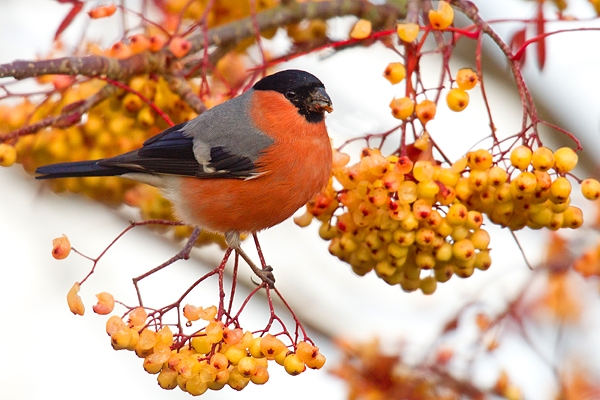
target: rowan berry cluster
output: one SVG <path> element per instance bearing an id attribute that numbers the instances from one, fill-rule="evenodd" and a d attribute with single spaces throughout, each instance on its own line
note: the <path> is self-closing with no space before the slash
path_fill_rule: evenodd
<path id="1" fill-rule="evenodd" d="M 195 396 L 203 394 L 208 390 L 219 390 L 227 385 L 236 390 L 242 390 L 251 382 L 258 385 L 264 384 L 269 380 L 268 365 L 271 360 L 282 366 L 289 375 L 298 375 L 308 368 L 319 369 L 325 364 L 325 357 L 320 353 L 318 348 L 306 341 L 300 341 L 292 346 L 293 351 L 279 338 L 270 334 L 259 336 L 238 327 L 229 327 L 217 318 L 217 307 L 213 306 L 205 308 L 188 305 L 184 307 L 183 315 L 188 319 L 188 327 L 195 321 L 202 320 L 207 324 L 201 329 L 190 335 L 174 334 L 168 325 L 153 326 L 157 321 L 150 318 L 143 308 L 137 308 L 131 311 L 127 322 L 117 316 L 110 317 L 106 325 L 106 331 L 110 335 L 112 347 L 116 350 L 133 350 L 137 356 L 144 359 L 143 366 L 148 373 L 157 375 L 157 380 L 160 387 L 168 390 L 178 388 Z"/>
<path id="2" fill-rule="evenodd" d="M 4 143 L 0 144 L 0 166 L 9 166 L 17 162 L 22 164 L 26 171 L 32 173 L 39 165 L 109 157 L 141 147 L 145 140 L 167 128 L 168 124 L 160 117 L 157 110 L 169 115 L 176 124 L 192 118 L 197 115 L 169 86 L 163 78 L 152 78 L 147 75 L 131 78 L 127 86 L 131 91 L 118 92 L 91 109 L 81 124 L 63 128 L 52 127 L 31 135 L 21 136 L 14 146 Z M 69 178 L 45 181 L 53 191 L 79 193 L 111 205 L 123 203 L 140 209 L 142 219 L 174 220 L 169 201 L 163 198 L 158 190 L 117 177 L 87 177 L 83 178 Z M 35 123 L 92 96 L 104 88 L 106 84 L 99 80 L 89 80 L 62 88 L 61 97 L 50 98 L 36 107 L 26 100 L 17 105 L 0 107 L 0 133 L 9 132 L 23 126 L 28 119 L 30 123 Z M 214 242 L 225 244 L 219 236 L 203 232 L 199 239 L 198 244 Z M 188 238 L 192 230 L 187 227 L 173 227 L 176 238 Z M 55 77 L 41 77 L 41 83 L 54 83 Z M 210 106 L 226 98 L 216 98 L 206 103 Z"/>
<path id="3" fill-rule="evenodd" d="M 471 276 L 475 269 L 486 270 L 491 266 L 490 247 L 490 235 L 482 226 L 485 214 L 491 222 L 515 230 L 524 228 L 541 229 L 578 228 L 583 222 L 581 210 L 570 204 L 571 183 L 564 175 L 575 167 L 577 160 L 576 152 L 566 147 L 553 152 L 542 146 L 533 151 L 525 146 L 517 146 L 510 154 L 510 167 L 501 167 L 488 150 L 481 149 L 470 152 L 450 166 L 444 167 L 434 160 L 412 160 L 405 156 L 392 155 L 384 157 L 378 149 L 365 148 L 358 163 L 346 167 L 350 156 L 334 151 L 333 177 L 328 187 L 307 204 L 307 213 L 295 219 L 300 226 L 308 225 L 313 217 L 321 222 L 320 236 L 330 242 L 329 251 L 341 260 L 350 264 L 354 272 L 361 276 L 373 271 L 388 284 L 398 284 L 406 291 L 420 290 L 427 295 L 433 293 L 438 282 L 445 282 L 454 275 L 464 278 Z M 592 178 L 582 182 L 582 191 L 587 199 L 600 198 L 600 183 Z"/>

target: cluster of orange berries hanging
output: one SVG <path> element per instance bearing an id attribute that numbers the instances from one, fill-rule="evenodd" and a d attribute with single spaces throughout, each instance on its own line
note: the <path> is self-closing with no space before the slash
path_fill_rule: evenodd
<path id="1" fill-rule="evenodd" d="M 186 328 L 202 320 L 204 326 L 188 336 L 181 332 L 174 334 L 170 327 L 162 322 L 164 315 L 161 310 L 148 312 L 142 307 L 129 309 L 127 321 L 115 314 L 107 320 L 106 331 L 110 337 L 113 350 L 131 350 L 143 360 L 143 367 L 149 374 L 156 374 L 159 387 L 169 390 L 178 387 L 182 390 L 196 396 L 204 393 L 208 390 L 219 390 L 227 385 L 236 390 L 242 390 L 251 382 L 258 385 L 266 384 L 269 378 L 269 360 L 281 365 L 289 375 L 298 375 L 308 369 L 319 369 L 324 366 L 326 359 L 316 346 L 305 340 L 298 341 L 287 346 L 280 338 L 271 334 L 256 335 L 233 324 L 224 324 L 216 306 L 204 308 L 186 304 L 183 308 L 183 317 L 187 320 Z M 93 307 L 94 312 L 102 316 L 114 311 L 115 299 L 110 293 L 104 292 L 96 295 L 98 301 Z M 74 314 L 83 315 L 86 310 L 79 294 L 80 284 L 75 282 L 66 297 L 70 309 Z M 53 253 L 55 258 L 62 259 L 68 255 L 70 248 L 67 237 L 55 239 Z"/>
<path id="2" fill-rule="evenodd" d="M 574 151 L 566 147 L 553 151 L 545 147 L 515 146 L 508 155 L 495 146 L 495 155 L 485 149 L 471 151 L 447 167 L 433 158 L 429 134 L 424 130 L 411 145 L 402 144 L 397 153 L 386 156 L 378 149 L 363 148 L 360 161 L 347 167 L 351 156 L 334 151 L 332 178 L 328 186 L 307 205 L 307 212 L 294 220 L 301 226 L 307 226 L 314 217 L 322 223 L 318 233 L 324 239 L 330 241 L 329 252 L 349 264 L 357 275 L 364 275 L 372 271 L 390 285 L 399 285 L 406 291 L 420 290 L 426 294 L 434 293 L 438 282 L 445 282 L 455 275 L 464 278 L 471 276 L 476 269 L 485 270 L 491 266 L 490 236 L 483 226 L 484 216 L 493 223 L 514 230 L 525 228 L 540 229 L 579 228 L 583 222 L 582 210 L 570 204 L 571 182 L 567 176 L 577 163 L 578 157 Z M 390 104 L 392 115 L 406 124 L 418 120 L 424 128 L 436 116 L 436 103 L 428 99 L 418 100 L 411 82 L 407 82 L 407 96 L 393 99 Z M 446 104 L 453 112 L 463 111 L 469 103 L 468 91 L 478 84 L 478 74 L 468 67 L 458 71 L 446 96 Z M 430 10 L 429 18 L 432 27 L 441 31 L 449 27 L 453 19 L 452 7 L 446 2 L 440 2 L 437 10 Z M 382 74 L 394 86 L 407 78 L 407 68 L 401 62 L 391 62 Z M 420 29 L 417 24 L 403 23 L 398 25 L 397 32 L 402 42 L 410 43 L 417 39 Z M 600 183 L 592 178 L 581 181 L 581 191 L 586 198 L 594 200 L 600 197 Z M 358 38 L 366 28 L 357 22 L 352 33 Z"/>
<path id="3" fill-rule="evenodd" d="M 307 212 L 294 220 L 301 226 L 307 226 L 314 217 L 322 223 L 318 233 L 324 239 L 330 241 L 329 252 L 349 264 L 355 273 L 362 275 L 372 271 L 389 284 L 398 284 L 406 291 L 420 290 L 427 295 L 433 293 L 438 282 L 445 282 L 455 275 L 464 278 L 471 276 L 475 269 L 486 270 L 491 266 L 490 235 L 482 227 L 485 215 L 492 223 L 515 230 L 524 228 L 557 230 L 561 228 L 579 228 L 583 222 L 582 210 L 570 204 L 571 184 L 565 175 L 577 164 L 577 153 L 566 147 L 553 151 L 542 146 L 533 150 L 525 146 L 518 146 L 511 151 L 509 160 L 495 160 L 490 151 L 482 149 L 472 151 L 446 168 L 436 161 L 424 160 L 413 161 L 406 156 L 383 156 L 378 149 L 365 148 L 358 163 L 348 166 L 349 155 L 338 152 L 334 153 L 333 177 L 328 186 L 307 205 Z M 600 183 L 593 178 L 581 181 L 581 192 L 587 199 L 594 200 L 600 198 Z"/>
<path id="4" fill-rule="evenodd" d="M 196 396 L 204 393 L 208 390 L 219 390 L 227 385 L 236 390 L 242 390 L 251 382 L 258 385 L 265 384 L 269 378 L 268 366 L 271 360 L 282 366 L 289 375 L 298 375 L 308 368 L 319 369 L 325 364 L 325 357 L 320 353 L 318 348 L 306 341 L 300 341 L 290 350 L 281 339 L 273 335 L 257 336 L 238 327 L 232 328 L 226 326 L 216 318 L 217 308 L 213 306 L 206 308 L 185 305 L 184 314 L 190 322 L 202 319 L 207 322 L 206 326 L 192 335 L 183 337 L 175 337 L 167 324 L 155 330 L 147 326 L 147 313 L 141 308 L 134 309 L 127 323 L 117 316 L 111 316 L 107 322 L 107 332 L 111 338 L 111 344 L 115 350 L 127 350 L 134 351 L 138 357 L 143 358 L 143 367 L 149 374 L 157 374 L 157 380 L 160 387 L 167 390 L 177 388 Z"/>

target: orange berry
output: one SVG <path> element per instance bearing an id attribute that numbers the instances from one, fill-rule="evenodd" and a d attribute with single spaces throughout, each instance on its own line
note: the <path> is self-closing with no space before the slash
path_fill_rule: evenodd
<path id="1" fill-rule="evenodd" d="M 454 13 L 453 9 L 448 2 L 440 1 L 438 4 L 437 10 L 430 10 L 428 15 L 430 24 L 436 29 L 443 30 L 450 26 L 453 23 Z"/>
<path id="2" fill-rule="evenodd" d="M 458 71 L 456 77 L 456 82 L 459 88 L 465 90 L 469 90 L 474 88 L 478 81 L 478 78 L 476 72 L 470 68 L 463 68 Z"/>
<path id="3" fill-rule="evenodd" d="M 279 339 L 271 334 L 268 334 L 264 336 L 260 342 L 260 348 L 262 353 L 267 359 L 272 360 L 281 352 L 286 350 L 287 348 L 283 342 Z"/>
<path id="4" fill-rule="evenodd" d="M 297 344 L 296 349 L 296 353 L 301 360 L 305 363 L 315 358 L 319 352 L 318 348 L 305 341 L 302 341 Z"/>
<path id="5" fill-rule="evenodd" d="M 167 41 L 163 36 L 155 35 L 149 37 L 150 44 L 149 49 L 153 52 L 157 52 L 161 50 L 165 45 Z"/>
<path id="6" fill-rule="evenodd" d="M 150 38 L 143 34 L 137 34 L 129 37 L 130 47 L 134 54 L 140 53 L 150 48 Z"/>
<path id="7" fill-rule="evenodd" d="M 148 315 L 147 313 L 143 307 L 137 307 L 129 313 L 128 318 L 128 324 L 131 326 L 139 326 L 145 324 Z"/>
<path id="8" fill-rule="evenodd" d="M 61 237 L 53 239 L 53 243 L 52 255 L 55 259 L 60 260 L 64 259 L 70 254 L 71 248 L 70 242 L 66 235 L 63 234 Z"/>
<path id="9" fill-rule="evenodd" d="M 227 327 L 226 326 L 223 330 L 223 341 L 228 344 L 230 345 L 234 345 L 240 342 L 242 338 L 243 334 L 243 332 L 241 328 L 237 328 L 231 329 Z"/>
<path id="10" fill-rule="evenodd" d="M 415 108 L 416 115 L 423 125 L 434 118 L 436 113 L 436 106 L 434 102 L 429 100 L 424 100 L 417 104 Z"/>
<path id="11" fill-rule="evenodd" d="M 183 57 L 188 54 L 192 47 L 192 43 L 180 36 L 176 36 L 171 39 L 169 45 L 169 49 L 174 56 L 179 58 Z"/>
<path id="12" fill-rule="evenodd" d="M 321 353 L 318 353 L 314 358 L 305 362 L 307 367 L 313 369 L 319 369 L 323 367 L 326 361 L 326 357 Z"/>
<path id="13" fill-rule="evenodd" d="M 468 106 L 469 102 L 469 94 L 465 90 L 458 88 L 454 88 L 449 91 L 446 97 L 446 101 L 448 106 L 452 111 L 459 112 L 464 110 Z"/>
<path id="14" fill-rule="evenodd" d="M 371 33 L 372 29 L 372 25 L 370 21 L 364 19 L 360 19 L 353 27 L 350 33 L 350 37 L 353 39 L 364 39 L 368 37 Z"/>
<path id="15" fill-rule="evenodd" d="M 111 344 L 114 350 L 122 350 L 128 348 L 132 342 L 134 334 L 133 335 L 132 329 L 126 326 L 123 326 L 118 330 L 111 335 Z"/>
<path id="16" fill-rule="evenodd" d="M 388 65 L 384 71 L 383 76 L 393 85 L 401 82 L 406 76 L 406 71 L 405 67 L 402 63 L 398 62 L 393 62 L 388 64 Z"/>
<path id="17" fill-rule="evenodd" d="M 84 315 L 85 308 L 81 299 L 78 293 L 80 289 L 80 284 L 77 282 L 75 282 L 69 291 L 67 295 L 67 301 L 71 312 L 76 315 Z"/>
<path id="18" fill-rule="evenodd" d="M 93 311 L 100 315 L 105 315 L 111 313 L 114 308 L 115 302 L 114 297 L 111 293 L 103 292 L 96 295 L 98 302 L 97 304 L 93 306 Z"/>
<path id="19" fill-rule="evenodd" d="M 405 120 L 409 118 L 413 113 L 415 109 L 415 104 L 413 100 L 407 97 L 398 98 L 398 99 L 394 98 L 389 105 L 392 111 L 392 115 L 396 118 L 401 120 Z"/>
<path id="20" fill-rule="evenodd" d="M 105 5 L 96 7 L 89 11 L 88 14 L 92 19 L 98 19 L 108 17 L 113 15 L 116 11 L 116 5 L 114 4 L 108 4 L 110 5 Z"/>
<path id="21" fill-rule="evenodd" d="M 400 39 L 406 42 L 412 42 L 417 38 L 420 28 L 418 24 L 410 23 L 398 23 L 397 26 L 397 33 Z"/>

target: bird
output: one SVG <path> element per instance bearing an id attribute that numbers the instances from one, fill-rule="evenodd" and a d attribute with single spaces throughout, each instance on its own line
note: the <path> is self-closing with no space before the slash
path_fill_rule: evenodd
<path id="1" fill-rule="evenodd" d="M 332 164 L 332 147 L 325 123 L 325 113 L 333 111 L 332 101 L 321 81 L 309 72 L 289 68 L 264 77 L 242 94 L 210 109 L 190 120 L 171 127 L 145 141 L 141 148 L 112 157 L 94 160 L 53 164 L 39 167 L 36 171 L 36 179 L 97 176 L 118 176 L 158 187 L 171 202 L 175 215 L 181 222 L 199 229 L 223 234 L 227 245 L 243 258 L 263 281 L 273 287 L 274 279 L 270 268 L 258 268 L 241 248 L 241 233 L 254 234 L 283 222 L 304 205 L 329 182 Z"/>

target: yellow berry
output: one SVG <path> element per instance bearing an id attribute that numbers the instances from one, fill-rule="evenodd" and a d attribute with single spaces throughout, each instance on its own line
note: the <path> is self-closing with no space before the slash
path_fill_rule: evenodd
<path id="1" fill-rule="evenodd" d="M 388 64 L 388 65 L 384 71 L 383 76 L 393 85 L 401 82 L 406 76 L 406 71 L 405 67 L 402 63 L 398 62 L 393 62 Z"/>
<path id="2" fill-rule="evenodd" d="M 531 163 L 535 170 L 544 172 L 550 169 L 554 166 L 554 153 L 549 149 L 545 147 L 537 147 L 533 152 L 532 156 Z"/>
<path id="3" fill-rule="evenodd" d="M 491 154 L 488 150 L 482 149 L 477 149 L 479 150 L 468 152 L 467 155 L 467 163 L 468 167 L 472 170 L 478 170 L 485 171 L 489 170 L 492 166 L 493 158 Z"/>
<path id="4" fill-rule="evenodd" d="M 390 103 L 390 107 L 392 111 L 392 115 L 396 118 L 401 120 L 405 120 L 412 116 L 415 109 L 415 104 L 413 100 L 407 97 L 398 98 L 398 99 L 394 98 Z"/>
<path id="5" fill-rule="evenodd" d="M 463 204 L 459 203 L 455 203 L 449 208 L 447 213 L 445 219 L 450 225 L 455 226 L 463 225 L 467 221 L 468 215 L 468 211 L 467 207 Z"/>
<path id="6" fill-rule="evenodd" d="M 463 68 L 458 71 L 456 77 L 456 82 L 459 88 L 463 90 L 469 90 L 475 87 L 478 81 L 477 73 L 470 68 Z"/>
<path id="7" fill-rule="evenodd" d="M 293 375 L 298 375 L 306 370 L 306 366 L 303 361 L 299 358 L 297 354 L 291 353 L 286 356 L 283 364 L 284 368 L 288 374 Z"/>
<path id="8" fill-rule="evenodd" d="M 423 100 L 415 106 L 415 112 L 417 117 L 421 122 L 424 125 L 435 117 L 436 111 L 436 106 L 434 102 L 430 100 Z"/>
<path id="9" fill-rule="evenodd" d="M 528 167 L 531 161 L 532 157 L 532 152 L 530 148 L 526 146 L 518 146 L 511 151 L 510 158 L 511 165 L 523 171 Z"/>
<path id="10" fill-rule="evenodd" d="M 158 383 L 161 388 L 168 390 L 174 389 L 177 385 L 177 380 L 178 372 L 169 368 L 163 368 L 160 372 L 157 378 Z"/>
<path id="11" fill-rule="evenodd" d="M 430 295 L 434 293 L 436 289 L 437 285 L 437 282 L 434 276 L 429 276 L 420 280 L 419 288 L 421 289 L 422 293 L 426 295 Z"/>
<path id="12" fill-rule="evenodd" d="M 537 184 L 536 176 L 532 173 L 527 171 L 522 171 L 511 183 L 511 190 L 513 190 L 513 196 L 520 194 L 530 194 L 534 192 Z"/>
<path id="13" fill-rule="evenodd" d="M 398 23 L 397 26 L 397 33 L 400 39 L 406 42 L 412 42 L 417 38 L 420 28 L 418 24 L 410 23 Z"/>
<path id="14" fill-rule="evenodd" d="M 550 187 L 550 198 L 552 202 L 557 203 L 561 203 L 565 202 L 569 198 L 571 191 L 571 185 L 568 179 L 564 177 L 559 177 L 553 181 Z"/>
<path id="15" fill-rule="evenodd" d="M 492 261 L 489 252 L 489 250 L 482 250 L 477 253 L 475 257 L 474 267 L 480 270 L 488 270 L 491 265 Z"/>
<path id="16" fill-rule="evenodd" d="M 0 143 L 0 166 L 7 167 L 12 166 L 16 161 L 17 157 L 17 153 L 15 147 L 4 143 Z"/>
<path id="17" fill-rule="evenodd" d="M 600 182 L 595 179 L 588 178 L 581 182 L 581 192 L 586 199 L 591 200 L 595 200 L 600 198 Z"/>
<path id="18" fill-rule="evenodd" d="M 430 24 L 436 29 L 443 30 L 450 26 L 453 23 L 454 13 L 453 9 L 449 3 L 441 0 L 438 4 L 437 10 L 430 10 L 428 15 Z"/>
<path id="19" fill-rule="evenodd" d="M 477 229 L 471 234 L 470 239 L 475 249 L 480 250 L 484 250 L 488 248 L 490 241 L 490 236 L 488 232 L 483 229 Z"/>
<path id="20" fill-rule="evenodd" d="M 475 248 L 472 242 L 468 239 L 464 239 L 456 241 L 452 246 L 453 255 L 457 260 L 466 261 L 472 259 L 475 255 Z"/>
<path id="21" fill-rule="evenodd" d="M 192 348 L 198 353 L 201 354 L 208 354 L 212 349 L 212 342 L 208 340 L 207 335 L 202 335 L 204 336 L 196 336 L 191 338 L 193 339 L 190 340 Z"/>
<path id="22" fill-rule="evenodd" d="M 246 356 L 239 360 L 237 364 L 237 368 L 242 375 L 246 377 L 252 377 L 255 373 L 258 367 L 258 365 L 255 359 L 251 357 Z"/>
<path id="23" fill-rule="evenodd" d="M 370 21 L 364 19 L 360 19 L 353 27 L 350 33 L 350 37 L 353 39 L 364 39 L 368 37 L 371 33 L 372 29 L 372 25 Z"/>
<path id="24" fill-rule="evenodd" d="M 554 167 L 555 171 L 561 174 L 567 173 L 572 170 L 576 166 L 578 161 L 578 157 L 576 153 L 571 149 L 567 147 L 562 147 L 564 148 L 560 148 L 554 152 Z"/>
<path id="25" fill-rule="evenodd" d="M 469 94 L 465 90 L 458 88 L 453 88 L 447 93 L 446 100 L 448 106 L 452 111 L 459 112 L 464 110 L 468 106 L 469 102 Z"/>
<path id="26" fill-rule="evenodd" d="M 563 227 L 568 228 L 575 229 L 580 227 L 583 223 L 583 214 L 581 210 L 577 207 L 573 206 L 569 206 L 563 213 Z"/>
<path id="27" fill-rule="evenodd" d="M 243 358 L 247 356 L 247 353 L 245 349 L 242 349 L 236 346 L 230 346 L 225 350 L 224 354 L 232 365 L 237 365 Z"/>
<path id="28" fill-rule="evenodd" d="M 434 172 L 434 168 L 433 164 L 429 161 L 419 160 L 414 163 L 413 170 L 413 175 L 416 180 L 420 182 L 424 181 L 428 181 L 432 180 Z"/>
<path id="29" fill-rule="evenodd" d="M 269 379 L 269 374 L 266 367 L 262 366 L 258 366 L 255 372 L 250 378 L 253 383 L 259 385 L 265 384 Z"/>

